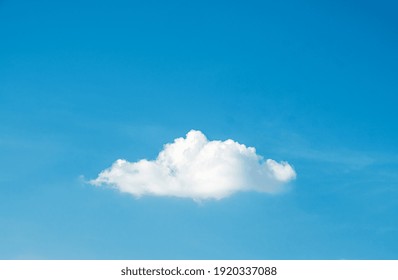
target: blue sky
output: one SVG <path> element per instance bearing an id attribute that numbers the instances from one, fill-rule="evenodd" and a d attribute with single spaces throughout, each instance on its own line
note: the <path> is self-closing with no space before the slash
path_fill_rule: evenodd
<path id="1" fill-rule="evenodd" d="M 397 110 L 398 36 L 397 4 L 391 1 L 258 1 L 37 1 L 1 0 L 0 9 L 0 259 L 398 259 L 398 115 Z M 288 161 L 298 174 L 289 191 L 282 194 L 242 192 L 220 200 L 210 200 L 199 203 L 183 198 L 145 196 L 139 199 L 105 187 L 96 187 L 85 183 L 120 158 L 133 162 L 142 159 L 154 160 L 164 144 L 184 135 L 191 129 L 201 130 L 211 140 L 233 140 L 253 147 L 266 158 Z"/>

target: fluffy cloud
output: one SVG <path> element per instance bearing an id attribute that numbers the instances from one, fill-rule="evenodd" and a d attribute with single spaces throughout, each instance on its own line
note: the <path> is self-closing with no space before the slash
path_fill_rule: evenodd
<path id="1" fill-rule="evenodd" d="M 209 141 L 201 131 L 192 130 L 184 137 L 175 139 L 173 143 L 166 144 L 155 160 L 148 160 L 144 159 L 136 162 L 129 162 L 123 159 L 116 160 L 111 167 L 101 172 L 96 179 L 90 181 L 90 183 L 97 186 L 104 185 L 112 186 L 122 192 L 128 193 L 138 197 L 145 195 L 182 197 L 196 200 L 213 199 L 221 199 L 239 191 L 253 191 L 269 193 L 275 193 L 283 190 L 284 185 L 296 177 L 294 169 L 286 162 L 277 162 L 271 159 L 264 160 L 261 156 L 257 155 L 255 148 L 249 147 L 229 139 L 225 141 Z"/>

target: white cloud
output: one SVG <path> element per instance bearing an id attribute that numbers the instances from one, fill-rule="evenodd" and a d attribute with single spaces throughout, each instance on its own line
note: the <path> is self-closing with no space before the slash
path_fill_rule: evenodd
<path id="1" fill-rule="evenodd" d="M 104 185 L 112 186 L 122 192 L 128 193 L 138 197 L 145 195 L 182 197 L 196 200 L 213 199 L 221 199 L 239 191 L 255 191 L 269 193 L 276 193 L 282 191 L 285 184 L 296 177 L 294 169 L 286 162 L 277 162 L 271 159 L 264 160 L 261 156 L 257 155 L 255 148 L 246 146 L 232 140 L 220 141 L 209 141 L 203 133 L 192 129 L 184 138 L 176 138 L 173 143 L 166 144 L 155 160 L 148 160 L 144 159 L 136 162 L 129 162 L 120 158 L 109 168 L 101 172 L 96 179 L 90 181 L 90 183 L 97 186 Z"/>

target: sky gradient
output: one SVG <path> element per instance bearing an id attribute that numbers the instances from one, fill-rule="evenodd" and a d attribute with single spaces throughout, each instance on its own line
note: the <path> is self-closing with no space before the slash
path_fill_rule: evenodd
<path id="1" fill-rule="evenodd" d="M 397 4 L 393 1 L 221 1 L 44 1 L 0 0 L 0 259 L 398 259 L 398 253 L 398 36 Z M 141 159 L 154 160 L 165 144 L 185 135 L 191 129 L 200 130 L 211 140 L 230 139 L 255 149 L 259 155 L 292 164 L 297 174 L 288 191 L 281 194 L 240 192 L 220 200 L 209 200 L 198 203 L 190 199 L 149 196 L 139 198 L 105 187 L 96 187 L 87 183 L 118 159 L 135 162 Z"/>

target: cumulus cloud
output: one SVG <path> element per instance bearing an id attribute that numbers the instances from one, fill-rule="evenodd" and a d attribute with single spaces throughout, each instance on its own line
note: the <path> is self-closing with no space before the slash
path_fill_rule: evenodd
<path id="1" fill-rule="evenodd" d="M 138 197 L 146 195 L 161 196 L 170 196 L 186 198 L 191 198 L 195 200 L 214 199 L 221 199 L 240 191 L 253 191 L 269 193 L 276 193 L 283 190 L 284 185 L 296 177 L 294 169 L 286 162 L 277 162 L 271 159 L 266 159 L 256 154 L 255 148 L 246 146 L 230 139 L 223 141 L 209 141 L 201 131 L 192 130 L 184 137 L 175 139 L 173 143 L 166 144 L 155 160 L 149 160 L 143 159 L 136 162 L 129 162 L 123 159 L 116 160 L 111 167 L 101 172 L 96 179 L 90 181 L 94 186 L 106 185 L 111 186 L 122 192 L 128 193 Z"/>

